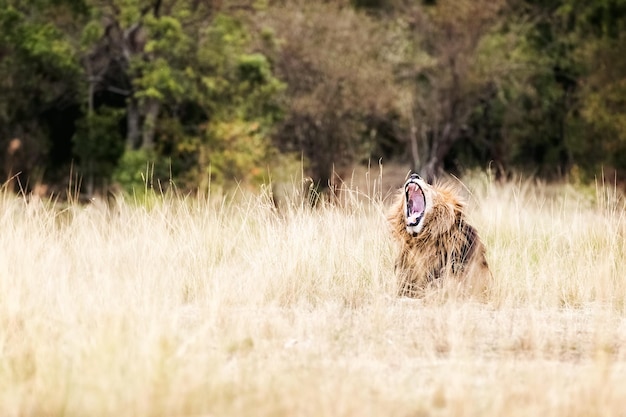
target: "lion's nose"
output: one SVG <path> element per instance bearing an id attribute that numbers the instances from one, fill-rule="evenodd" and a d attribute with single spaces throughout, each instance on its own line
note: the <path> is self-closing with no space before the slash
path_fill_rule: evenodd
<path id="1" fill-rule="evenodd" d="M 421 178 L 418 174 L 414 173 L 413 172 L 410 176 L 411 179 L 421 179 Z"/>

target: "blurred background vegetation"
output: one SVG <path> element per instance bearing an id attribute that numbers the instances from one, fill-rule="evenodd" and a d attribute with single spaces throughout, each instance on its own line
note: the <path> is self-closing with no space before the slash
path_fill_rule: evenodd
<path id="1" fill-rule="evenodd" d="M 602 170 L 626 179 L 626 0 L 56 0 L 0 0 L 0 142 L 2 171 L 15 189 L 29 190 L 41 183 L 50 191 L 66 190 L 72 178 L 80 178 L 81 193 L 90 195 L 118 183 L 124 188 L 143 187 L 147 174 L 164 188 L 172 184 L 188 191 L 211 184 L 256 184 L 300 164 L 313 181 L 323 187 L 333 183 L 334 172 L 345 176 L 355 165 L 379 160 L 399 162 L 432 178 L 445 171 L 461 174 L 465 170 L 490 166 L 500 175 L 523 171 L 549 179 L 591 180 Z"/>

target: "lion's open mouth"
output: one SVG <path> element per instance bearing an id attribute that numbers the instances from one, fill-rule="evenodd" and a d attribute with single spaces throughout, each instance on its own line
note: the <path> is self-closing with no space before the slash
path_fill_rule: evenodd
<path id="1" fill-rule="evenodd" d="M 406 222 L 407 226 L 417 226 L 421 220 L 424 214 L 426 202 L 424 194 L 420 186 L 414 182 L 408 182 L 405 188 L 406 198 Z"/>

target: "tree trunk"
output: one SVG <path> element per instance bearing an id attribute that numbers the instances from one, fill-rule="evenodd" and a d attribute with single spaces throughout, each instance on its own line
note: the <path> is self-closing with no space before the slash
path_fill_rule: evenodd
<path id="1" fill-rule="evenodd" d="M 129 98 L 127 106 L 127 132 L 126 145 L 127 149 L 137 149 L 139 145 L 140 133 L 140 114 L 137 101 L 133 98 Z"/>
<path id="2" fill-rule="evenodd" d="M 412 117 L 411 121 L 410 132 L 410 137 L 411 151 L 412 157 L 413 169 L 416 170 L 420 164 L 420 155 L 417 137 L 417 129 Z"/>
<path id="3" fill-rule="evenodd" d="M 141 147 L 144 149 L 154 149 L 154 138 L 157 118 L 160 110 L 160 103 L 156 100 L 152 99 L 146 102 L 145 116 L 142 135 L 142 142 Z"/>
<path id="4" fill-rule="evenodd" d="M 448 154 L 459 137 L 459 129 L 454 127 L 453 126 L 453 122 L 447 122 L 444 127 L 440 135 L 434 139 L 428 153 L 427 159 L 423 161 L 423 164 L 420 170 L 420 175 L 428 181 L 431 182 L 443 173 L 444 169 L 443 163 L 445 158 Z"/>

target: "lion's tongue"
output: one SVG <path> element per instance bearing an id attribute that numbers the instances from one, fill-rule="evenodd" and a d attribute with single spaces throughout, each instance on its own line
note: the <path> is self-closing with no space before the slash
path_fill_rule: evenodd
<path id="1" fill-rule="evenodd" d="M 424 200 L 422 192 L 420 188 L 416 185 L 411 184 L 408 189 L 409 199 L 408 204 L 410 211 L 410 215 L 417 214 L 421 214 L 424 210 Z"/>

